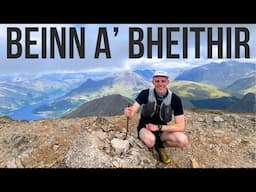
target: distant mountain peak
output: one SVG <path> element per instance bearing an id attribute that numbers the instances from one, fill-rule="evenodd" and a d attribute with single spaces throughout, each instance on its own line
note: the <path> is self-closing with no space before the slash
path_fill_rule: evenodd
<path id="1" fill-rule="evenodd" d="M 129 104 L 133 104 L 134 101 L 130 99 L 119 94 L 113 94 L 111 95 L 105 96 L 88 102 L 82 105 L 77 109 L 70 113 L 71 114 L 66 115 L 66 117 L 76 117 L 95 116 L 107 116 L 122 115 L 123 113 L 124 108 Z"/>
<path id="2" fill-rule="evenodd" d="M 242 99 L 238 101 L 234 104 L 231 106 L 231 110 L 235 111 L 236 112 L 256 112 L 256 93 L 247 93 Z"/>

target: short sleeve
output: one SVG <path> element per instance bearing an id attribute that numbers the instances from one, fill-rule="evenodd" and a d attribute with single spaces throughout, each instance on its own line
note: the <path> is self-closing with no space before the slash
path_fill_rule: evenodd
<path id="1" fill-rule="evenodd" d="M 138 95 L 135 100 L 136 100 L 136 103 L 137 101 L 140 105 L 145 104 L 148 102 L 149 89 L 144 89 L 146 90 L 142 90 Z"/>
<path id="2" fill-rule="evenodd" d="M 171 105 L 173 110 L 174 116 L 176 116 L 184 114 L 182 102 L 180 98 L 180 97 L 173 93 L 172 94 L 172 98 Z"/>

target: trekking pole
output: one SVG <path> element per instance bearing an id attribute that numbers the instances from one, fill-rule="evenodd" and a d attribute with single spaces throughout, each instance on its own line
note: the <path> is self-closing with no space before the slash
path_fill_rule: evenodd
<path id="1" fill-rule="evenodd" d="M 129 117 L 127 117 L 126 126 L 126 134 L 124 139 L 126 140 L 127 138 L 128 133 L 129 129 Z M 127 107 L 130 107 L 130 104 L 128 103 Z"/>

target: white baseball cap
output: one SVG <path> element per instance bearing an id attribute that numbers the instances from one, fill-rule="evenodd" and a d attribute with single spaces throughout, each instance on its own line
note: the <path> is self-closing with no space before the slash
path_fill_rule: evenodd
<path id="1" fill-rule="evenodd" d="M 155 71 L 153 75 L 153 77 L 158 76 L 166 77 L 169 78 L 168 73 L 164 71 Z"/>

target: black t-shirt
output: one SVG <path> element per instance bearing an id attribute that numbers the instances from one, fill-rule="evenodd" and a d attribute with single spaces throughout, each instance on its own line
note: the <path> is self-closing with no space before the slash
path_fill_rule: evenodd
<path id="1" fill-rule="evenodd" d="M 176 116 L 184 114 L 182 103 L 180 97 L 178 96 L 174 93 L 172 93 L 171 107 L 173 111 L 174 116 Z M 149 89 L 144 89 L 146 90 L 142 90 L 136 98 L 135 100 L 140 104 L 140 105 L 145 104 L 148 102 Z M 153 116 L 153 118 L 148 122 L 155 123 L 160 123 L 161 121 L 159 117 L 159 115 L 155 116 Z M 154 91 L 156 98 L 158 106 L 159 105 L 161 104 L 161 100 L 158 97 L 155 91 Z M 141 120 L 145 121 L 145 120 L 141 115 Z M 165 97 L 169 94 L 167 94 L 163 97 Z"/>

